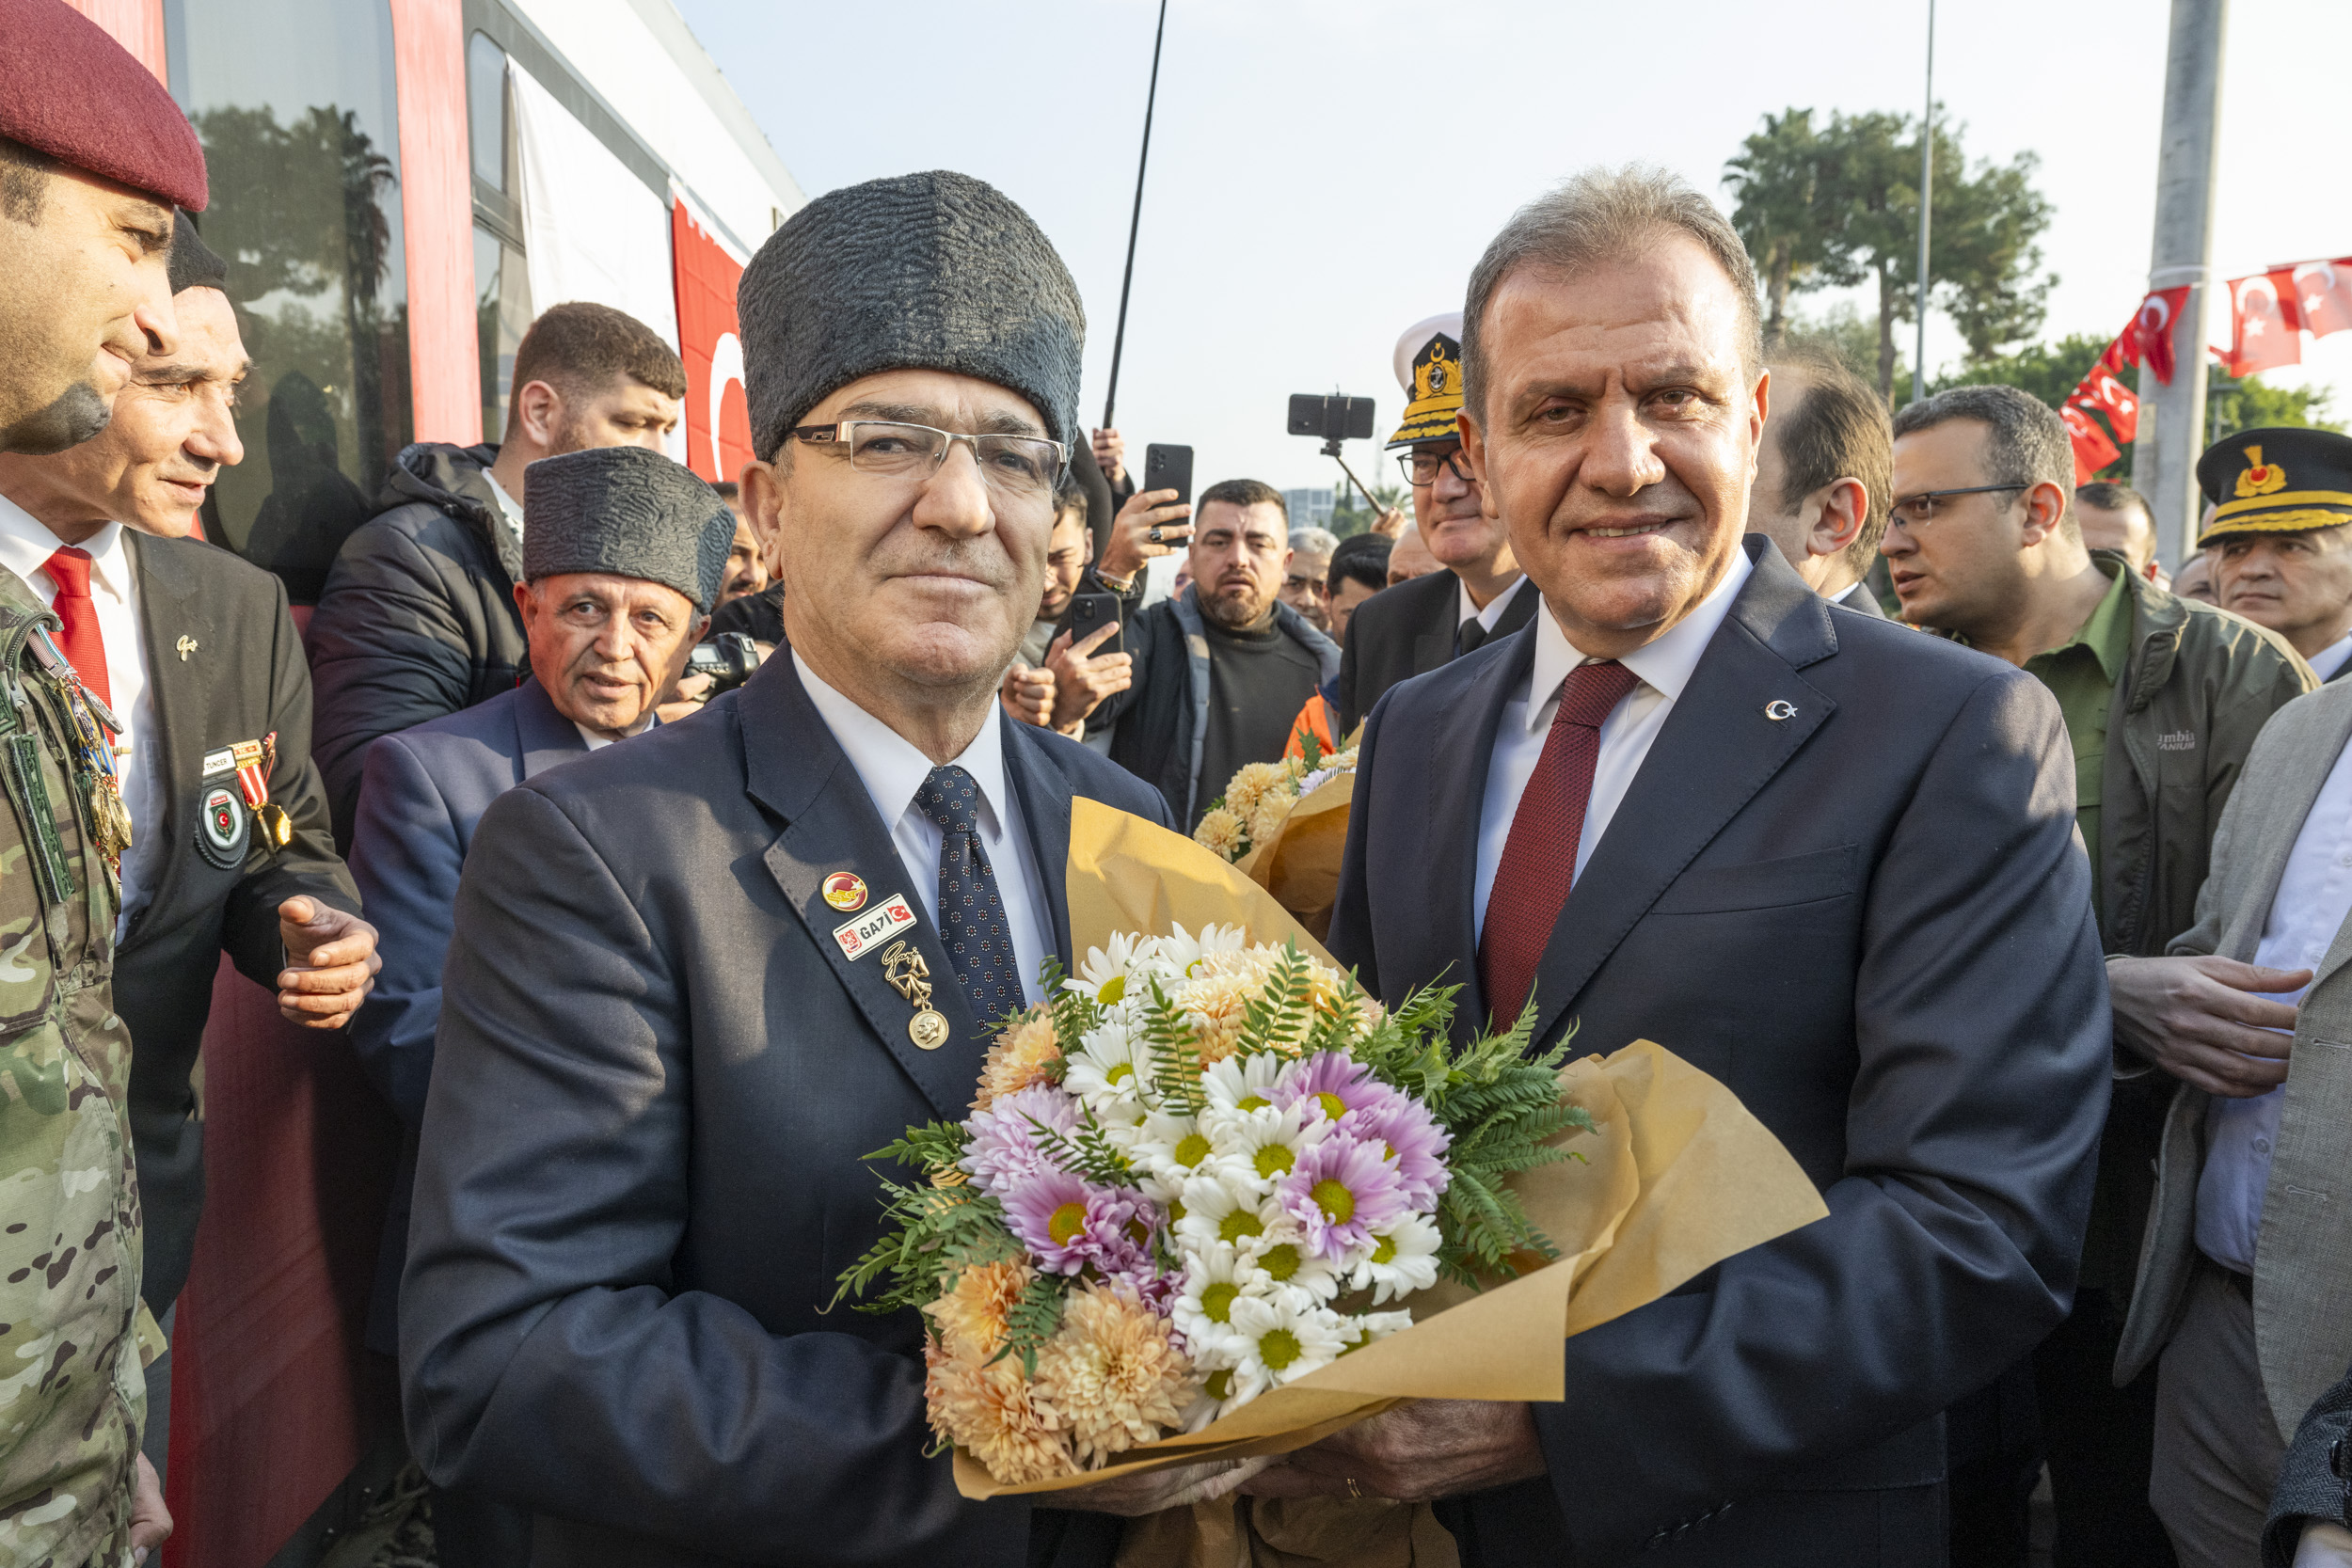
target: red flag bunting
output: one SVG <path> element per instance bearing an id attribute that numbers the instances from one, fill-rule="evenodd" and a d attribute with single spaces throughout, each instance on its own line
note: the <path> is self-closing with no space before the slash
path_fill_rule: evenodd
<path id="1" fill-rule="evenodd" d="M 685 407 L 687 466 L 707 481 L 732 481 L 753 457 L 735 296 L 744 264 L 680 196 L 673 204 L 674 282 L 677 305 L 681 355 L 689 385 Z"/>
<path id="2" fill-rule="evenodd" d="M 2104 415 L 2118 443 L 2130 443 L 2136 439 L 2138 406 L 2136 393 L 2103 363 L 2092 369 L 2069 400 L 2071 404 L 2087 412 L 2094 412 Z"/>
<path id="3" fill-rule="evenodd" d="M 2329 261 L 2308 261 L 2289 269 L 2288 275 L 2302 327 L 2316 337 L 2352 326 L 2352 256 Z"/>
<path id="4" fill-rule="evenodd" d="M 2175 367 L 2171 340 L 2175 321 L 2190 292 L 2189 286 L 2150 292 L 2145 297 L 2133 320 L 2108 353 L 2113 356 L 2120 350 L 2123 362 L 2134 366 L 2145 364 L 2163 385 L 2170 385 Z"/>
<path id="5" fill-rule="evenodd" d="M 2241 378 L 2265 370 L 2300 363 L 2299 324 L 2291 269 L 2254 274 L 2230 282 L 2233 329 L 2231 349 L 2223 358 L 2228 374 Z"/>
<path id="6" fill-rule="evenodd" d="M 2076 485 L 2087 483 L 2095 472 L 2119 459 L 2121 451 L 2093 420 L 2071 403 L 2059 411 L 2069 430 L 2074 458 Z"/>

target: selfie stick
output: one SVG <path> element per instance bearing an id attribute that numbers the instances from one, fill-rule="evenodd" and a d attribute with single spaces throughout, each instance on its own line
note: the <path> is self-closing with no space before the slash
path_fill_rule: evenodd
<path id="1" fill-rule="evenodd" d="M 1103 424 L 1105 429 L 1115 428 L 1113 415 L 1136 245 L 1151 131 L 1168 0 L 1161 0 L 1151 75 L 1131 229 Z"/>

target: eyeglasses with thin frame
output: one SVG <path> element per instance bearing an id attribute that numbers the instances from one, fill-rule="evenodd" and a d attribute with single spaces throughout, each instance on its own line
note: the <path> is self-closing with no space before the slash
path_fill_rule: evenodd
<path id="1" fill-rule="evenodd" d="M 2033 482 L 1992 484 L 1923 492 L 1898 499 L 1891 509 L 1894 518 L 1909 528 L 1922 528 L 1935 521 L 1939 511 L 1938 502 L 1951 497 L 2027 490 L 2033 487 Z"/>
<path id="2" fill-rule="evenodd" d="M 1414 449 L 1399 454 L 1398 461 L 1409 483 L 1417 489 L 1434 483 L 1441 470 L 1451 471 L 1457 480 L 1467 483 L 1472 478 L 1463 462 L 1461 448 L 1457 445 L 1443 451 L 1422 449 Z"/>
<path id="3" fill-rule="evenodd" d="M 1014 499 L 1050 499 L 1067 468 L 1069 446 L 1041 436 L 1000 434 L 961 434 L 901 421 L 856 420 L 793 428 L 790 436 L 811 445 L 827 446 L 847 456 L 851 470 L 878 477 L 927 481 L 943 467 L 949 452 L 958 442 L 969 445 L 984 483 L 994 492 Z"/>

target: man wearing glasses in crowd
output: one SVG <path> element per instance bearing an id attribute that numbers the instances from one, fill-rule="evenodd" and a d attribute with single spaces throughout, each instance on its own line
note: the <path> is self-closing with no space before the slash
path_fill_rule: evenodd
<path id="1" fill-rule="evenodd" d="M 2050 407 L 2010 386 L 1972 386 L 1948 390 L 1895 415 L 1893 515 L 1882 545 L 1905 619 L 2017 664 L 2044 682 L 2059 704 L 2075 758 L 2077 823 L 2092 866 L 2095 911 L 2106 955 L 2152 957 L 2193 924 L 2213 833 L 2256 735 L 2272 712 L 2313 686 L 2312 673 L 2278 635 L 2156 588 L 2118 553 L 2087 549 L 2073 507 L 2074 458 L 2064 424 Z M 2035 1354 L 2033 1372 L 2058 1518 L 2056 1563 L 2170 1563 L 2170 1546 L 2147 1500 L 2155 1394 L 2153 1370 L 2118 1391 L 2110 1380 L 2153 1186 L 2153 1164 L 2171 1082 L 2137 1055 L 2120 1056 L 2081 1275 L 2072 1318 Z M 2006 1513 L 2020 1533 L 2040 1457 L 2019 1449 Z"/>
<path id="2" fill-rule="evenodd" d="M 1073 961 L 1062 880 L 1073 796 L 1168 823 L 1158 794 L 1081 745 L 1005 714 L 996 692 L 1041 598 L 1059 483 L 1077 431 L 1083 310 L 1062 261 L 1025 213 L 979 181 L 938 171 L 836 190 L 795 214 L 751 261 L 739 291 L 755 449 L 742 498 L 782 566 L 788 651 L 695 717 L 529 779 L 488 808 L 463 869 L 421 1145 L 400 1327 L 412 1451 L 437 1485 L 475 1487 L 534 1510 L 533 1551 L 546 1560 L 673 1568 L 723 1561 L 1109 1563 L 1122 1514 L 1180 1502 L 1184 1476 L 1118 1481 L 1056 1497 L 1055 1512 L 960 1497 L 947 1454 L 927 1454 L 922 1320 L 825 1309 L 838 1275 L 877 1240 L 882 1213 L 859 1160 L 916 1123 L 964 1116 L 993 1022 L 1039 999 L 1042 960 Z"/>
<path id="3" fill-rule="evenodd" d="M 1351 734 L 1391 686 L 1438 668 L 1494 638 L 1517 631 L 1532 619 L 1537 594 L 1525 592 L 1503 521 L 1485 515 L 1481 489 L 1462 456 L 1457 422 L 1461 407 L 1461 313 L 1457 311 L 1427 319 L 1406 331 L 1397 343 L 1393 365 L 1410 402 L 1391 442 L 1412 490 L 1415 521 L 1422 542 L 1444 569 L 1390 589 L 1357 610 L 1350 623 L 1338 685 L 1341 734 Z"/>

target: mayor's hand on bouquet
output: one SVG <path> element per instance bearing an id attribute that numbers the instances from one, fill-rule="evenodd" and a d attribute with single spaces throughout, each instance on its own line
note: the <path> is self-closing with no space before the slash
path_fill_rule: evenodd
<path id="1" fill-rule="evenodd" d="M 2250 1098 L 2266 1093 L 2285 1081 L 2297 1008 L 2268 994 L 2294 991 L 2312 981 L 2312 972 L 2264 968 L 2218 957 L 2109 958 L 2106 966 L 2117 1040 L 2153 1065 L 2206 1093 L 2226 1098 Z"/>
<path id="2" fill-rule="evenodd" d="M 1543 1475 L 1546 1465 L 1529 1406 L 1525 1403 L 1415 1399 L 1286 1456 L 1279 1464 L 1250 1479 L 1241 1489 L 1248 1495 L 1266 1497 L 1359 1497 L 1420 1502 L 1486 1490 Z"/>
<path id="3" fill-rule="evenodd" d="M 1261 1457 L 1236 1461 L 1214 1462 L 1130 1475 L 1052 1494 L 1052 1507 L 1135 1517 L 1218 1499 L 1244 1488 L 1246 1483 L 1277 1463 L 1272 1457 Z"/>

